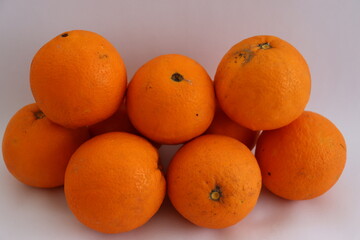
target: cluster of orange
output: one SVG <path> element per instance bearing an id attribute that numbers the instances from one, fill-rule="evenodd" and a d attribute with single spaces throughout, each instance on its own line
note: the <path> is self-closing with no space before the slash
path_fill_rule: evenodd
<path id="1" fill-rule="evenodd" d="M 30 67 L 30 84 L 36 103 L 25 106 L 15 114 L 8 124 L 3 140 L 3 156 L 8 170 L 20 181 L 33 187 L 49 188 L 63 185 L 68 206 L 80 222 L 91 228 L 104 233 L 118 233 L 132 230 L 146 223 L 159 209 L 166 193 L 179 213 L 196 225 L 211 228 L 224 228 L 239 222 L 255 207 L 263 183 L 275 195 L 292 200 L 311 199 L 324 193 L 334 185 L 342 173 L 346 159 L 346 145 L 342 135 L 335 125 L 321 115 L 304 110 L 309 99 L 311 84 L 309 68 L 301 54 L 291 45 L 285 41 L 273 36 L 257 36 L 246 39 L 232 47 L 225 55 L 219 65 L 213 82 L 203 67 L 195 61 L 185 56 L 173 54 L 159 56 L 146 63 L 137 71 L 127 87 L 126 68 L 118 52 L 107 40 L 95 33 L 77 30 L 61 34 L 44 45 L 35 55 Z M 157 149 L 161 144 L 184 144 L 172 159 L 165 177 L 160 163 Z M 251 151 L 256 142 L 255 157 Z"/>

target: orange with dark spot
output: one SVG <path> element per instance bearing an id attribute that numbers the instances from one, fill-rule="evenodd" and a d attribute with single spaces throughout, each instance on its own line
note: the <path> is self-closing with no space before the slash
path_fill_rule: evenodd
<path id="1" fill-rule="evenodd" d="M 233 46 L 224 56 L 219 65 L 215 77 L 215 89 L 219 103 L 224 112 L 234 121 L 241 125 L 253 130 L 266 130 L 279 128 L 288 124 L 301 115 L 305 108 L 310 96 L 311 82 L 310 72 L 306 62 L 302 55 L 289 43 L 279 38 L 272 36 L 256 36 L 244 40 Z"/>
<path id="2" fill-rule="evenodd" d="M 69 128 L 74 128 L 91 125 L 101 121 L 113 115 L 120 106 L 126 87 L 126 69 L 121 57 L 114 46 L 102 36 L 92 32 L 80 30 L 74 30 L 59 35 L 44 45 L 36 54 L 33 59 L 30 69 L 30 77 L 31 89 L 36 102 L 49 119 L 56 123 Z"/>
<path id="3" fill-rule="evenodd" d="M 290 124 L 282 128 L 269 131 L 264 131 L 259 138 L 256 149 L 256 157 L 259 163 L 262 173 L 264 185 L 272 192 L 281 197 L 292 200 L 298 200 L 311 199 L 320 196 L 329 190 L 338 180 L 344 168 L 346 160 L 346 146 L 345 141 L 341 133 L 334 124 L 324 117 L 316 113 L 306 111 L 300 117 Z"/>
<path id="4" fill-rule="evenodd" d="M 10 173 L 20 181 L 25 184 L 36 187 L 47 188 L 55 187 L 63 185 L 65 172 L 69 160 L 71 156 L 79 146 L 89 138 L 88 130 L 86 128 L 72 129 L 67 129 L 51 122 L 39 108 L 36 104 L 29 104 L 21 109 L 12 117 L 7 126 L 3 139 L 2 148 L 4 161 Z"/>
<path id="5" fill-rule="evenodd" d="M 215 95 L 212 81 L 204 68 L 195 61 L 185 56 L 174 54 L 169 54 L 156 57 L 145 64 L 136 72 L 128 87 L 127 94 L 127 107 L 130 120 L 138 131 L 148 138 L 156 142 L 164 144 L 180 144 L 202 134 L 210 125 L 214 115 L 215 107 Z"/>
<path id="6" fill-rule="evenodd" d="M 260 194 L 261 186 L 261 175 L 259 167 L 255 158 L 248 148 L 236 139 L 226 136 L 209 134 L 201 136 L 187 143 L 176 153 L 169 166 L 167 174 L 168 192 L 169 197 L 176 210 L 183 216 L 191 222 L 199 226 L 210 228 L 224 228 L 235 224 L 244 218 L 254 207 Z"/>

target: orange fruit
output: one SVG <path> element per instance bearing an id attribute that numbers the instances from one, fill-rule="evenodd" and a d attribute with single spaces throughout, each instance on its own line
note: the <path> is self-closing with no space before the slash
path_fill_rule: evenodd
<path id="1" fill-rule="evenodd" d="M 244 40 L 233 46 L 225 55 L 218 66 L 215 77 L 215 88 L 218 100 L 221 107 L 230 118 L 241 125 L 253 130 L 268 130 L 283 127 L 299 117 L 304 110 L 310 96 L 311 82 L 310 72 L 305 60 L 295 47 L 283 40 L 274 36 L 256 36 Z"/>
<path id="2" fill-rule="evenodd" d="M 187 143 L 176 153 L 169 166 L 167 174 L 168 194 L 173 205 L 179 213 L 191 222 L 199 226 L 210 228 L 224 228 L 232 225 L 238 222 L 246 216 L 254 207 L 260 194 L 261 186 L 261 175 L 259 167 L 255 158 L 248 148 L 236 139 L 227 136 L 210 134 L 201 136 Z"/>
<path id="3" fill-rule="evenodd" d="M 205 133 L 210 134 L 217 134 L 224 135 L 235 138 L 236 139 L 243 143 L 251 150 L 255 145 L 257 138 L 259 134 L 259 131 L 253 131 L 249 129 L 238 124 L 230 119 L 221 109 L 217 104 L 215 113 L 214 118 L 210 126 Z"/>
<path id="4" fill-rule="evenodd" d="M 272 192 L 280 197 L 292 200 L 298 200 L 311 199 L 320 196 L 330 189 L 338 180 L 344 168 L 346 160 L 346 146 L 345 141 L 341 133 L 334 124 L 324 117 L 316 113 L 306 111 L 300 117 L 290 124 L 282 128 L 263 132 L 259 138 L 256 149 L 256 157 L 261 168 L 264 185 Z"/>
<path id="5" fill-rule="evenodd" d="M 126 105 L 123 101 L 123 103 L 116 113 L 109 118 L 96 124 L 89 126 L 89 131 L 91 136 L 94 137 L 105 133 L 112 132 L 124 132 L 131 133 L 137 135 L 142 136 L 135 128 L 130 121 L 130 120 L 127 113 Z M 161 147 L 161 144 L 151 141 L 150 142 L 151 144 L 158 149 Z"/>
<path id="6" fill-rule="evenodd" d="M 139 134 L 138 132 L 131 123 L 128 116 L 125 103 L 123 101 L 123 103 L 119 109 L 110 117 L 100 122 L 93 125 L 89 126 L 89 131 L 92 137 L 102 134 L 110 132 L 126 132 L 138 135 Z"/>
<path id="7" fill-rule="evenodd" d="M 48 118 L 54 122 L 66 127 L 74 128 L 91 125 L 101 121 L 113 115 L 120 106 L 126 87 L 126 70 L 121 57 L 113 45 L 100 35 L 92 32 L 80 30 L 73 30 L 57 36 L 44 45 L 36 54 L 33 59 L 30 70 L 30 80 L 32 93 L 37 103 Z"/>
<path id="8" fill-rule="evenodd" d="M 66 171 L 64 188 L 67 202 L 69 207 L 80 222 L 93 229 L 105 233 L 117 233 L 129 231 L 138 227 L 146 223 L 158 210 L 164 198 L 166 189 L 164 177 L 158 167 L 158 152 L 149 142 L 142 138 L 132 134 L 121 132 L 113 132 L 100 135 L 91 139 L 83 144 L 72 156 Z"/>
<path id="9" fill-rule="evenodd" d="M 43 113 L 36 104 L 29 104 L 18 111 L 10 120 L 5 131 L 2 144 L 3 158 L 10 173 L 21 182 L 27 185 L 35 187 L 48 188 L 55 187 L 63 185 L 65 172 L 69 160 L 71 156 L 79 146 L 89 138 L 88 132 L 86 128 L 73 129 L 67 129 L 51 122 Z"/>
<path id="10" fill-rule="evenodd" d="M 189 140 L 203 133 L 210 126 L 215 110 L 215 100 L 213 84 L 205 69 L 199 64 L 193 60 L 185 56 L 174 54 L 159 56 L 151 60 L 142 66 L 135 74 L 129 85 L 127 92 L 127 105 L 129 117 L 136 129 L 145 136 L 153 141 L 165 144 L 178 144 Z"/>

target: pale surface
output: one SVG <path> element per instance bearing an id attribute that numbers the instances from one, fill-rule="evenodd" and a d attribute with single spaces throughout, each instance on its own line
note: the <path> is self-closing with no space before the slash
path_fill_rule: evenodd
<path id="1" fill-rule="evenodd" d="M 104 235 L 88 229 L 78 222 L 67 207 L 62 188 L 47 190 L 36 189 L 25 186 L 15 180 L 6 170 L 4 162 L 0 159 L 0 239 L 171 239 L 278 239 L 360 239 L 359 223 L 360 219 L 359 189 L 360 175 L 360 149 L 359 144 L 360 124 L 360 71 L 359 16 L 360 1 L 203 1 L 75 1 L 26 1 L 0 0 L 0 135 L 2 136 L 9 118 L 21 107 L 33 101 L 29 86 L 29 67 L 33 56 L 44 43 L 62 32 L 74 29 L 84 29 L 94 31 L 109 39 L 119 50 L 127 66 L 129 79 L 145 61 L 162 54 L 175 53 L 183 54 L 193 58 L 203 65 L 213 77 L 220 59 L 231 46 L 244 38 L 260 34 L 271 34 L 283 38 L 297 47 L 307 60 L 311 70 L 313 82 L 311 99 L 307 109 L 318 112 L 332 120 L 344 134 L 348 149 L 348 160 L 344 173 L 334 188 L 324 195 L 314 200 L 293 202 L 280 199 L 264 190 L 255 209 L 246 219 L 234 226 L 224 230 L 212 230 L 196 227 L 182 218 L 166 200 L 159 212 L 144 226 L 129 233 L 113 235 Z M 166 166 L 177 146 L 160 148 L 162 160 Z"/>

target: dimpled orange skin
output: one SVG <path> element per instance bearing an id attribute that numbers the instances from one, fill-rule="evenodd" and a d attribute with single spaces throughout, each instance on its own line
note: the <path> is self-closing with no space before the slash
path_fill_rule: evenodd
<path id="1" fill-rule="evenodd" d="M 305 111 L 300 117 L 290 124 L 282 128 L 269 131 L 264 131 L 259 138 L 256 149 L 256 157 L 258 161 L 262 172 L 263 184 L 273 193 L 283 198 L 293 200 L 302 200 L 315 198 L 323 194 L 331 188 L 338 180 L 344 168 L 346 160 L 346 146 L 345 141 L 341 133 L 332 122 L 317 113 Z"/>
<path id="2" fill-rule="evenodd" d="M 64 189 L 67 202 L 69 207 L 80 222 L 93 229 L 105 233 L 118 233 L 132 230 L 146 223 L 158 210 L 164 198 L 165 194 L 166 186 L 164 177 L 158 167 L 158 152 L 149 142 L 142 138 L 132 134 L 120 132 L 113 132 L 100 135 L 91 139 L 85 143 L 75 152 L 70 161 L 66 172 Z"/>
<path id="3" fill-rule="evenodd" d="M 237 140 L 226 136 L 209 134 L 201 136 L 184 145 L 175 155 L 170 163 L 167 174 L 168 194 L 173 205 L 179 213 L 191 222 L 199 226 L 209 228 L 224 228 L 235 224 L 244 218 L 254 207 L 260 194 L 261 186 L 261 175 L 259 167 L 254 156 L 246 146 Z"/>
<path id="4" fill-rule="evenodd" d="M 310 71 L 306 62 L 302 55 L 291 45 L 282 39 L 272 36 L 256 36 L 244 40 L 233 46 L 225 55 L 218 66 L 215 78 L 215 88 L 218 100 L 222 109 L 233 120 L 241 125 L 253 130 L 266 130 L 275 129 L 287 125 L 301 115 L 305 108 L 310 97 L 311 83 Z"/>
<path id="5" fill-rule="evenodd" d="M 101 121 L 113 115 L 120 106 L 126 87 L 126 70 L 120 55 L 112 44 L 100 35 L 92 32 L 80 30 L 74 30 L 58 35 L 43 46 L 36 54 L 33 59 L 30 69 L 30 82 L 33 95 L 38 105 L 43 111 L 52 121 L 69 128 L 74 128 L 91 125 Z"/>
<path id="6" fill-rule="evenodd" d="M 10 173 L 21 182 L 30 186 L 44 188 L 50 188 L 63 185 L 65 172 L 69 160 L 71 156 L 79 146 L 90 137 L 86 128 L 81 128 L 74 130 L 65 128 L 51 122 L 40 110 L 36 104 L 29 104 L 21 109 L 12 117 L 7 126 L 3 139 L 2 148 L 4 161 Z"/>
<path id="7" fill-rule="evenodd" d="M 193 60 L 185 56 L 174 54 L 169 54 L 156 57 L 145 64 L 137 71 L 130 83 L 127 92 L 127 107 L 130 120 L 138 131 L 148 138 L 156 142 L 164 144 L 177 144 L 182 143 L 202 134 L 210 125 L 214 115 L 215 109 L 215 95 L 212 81 L 204 68 L 199 64 Z"/>
<path id="8" fill-rule="evenodd" d="M 228 117 L 226 115 L 221 109 L 218 105 L 217 105 L 215 113 L 214 118 L 210 126 L 205 133 L 210 134 L 218 134 L 227 136 L 232 137 L 238 140 L 243 143 L 251 150 L 255 145 L 257 138 L 259 134 L 259 131 L 253 131 L 240 125 L 233 121 Z"/>

